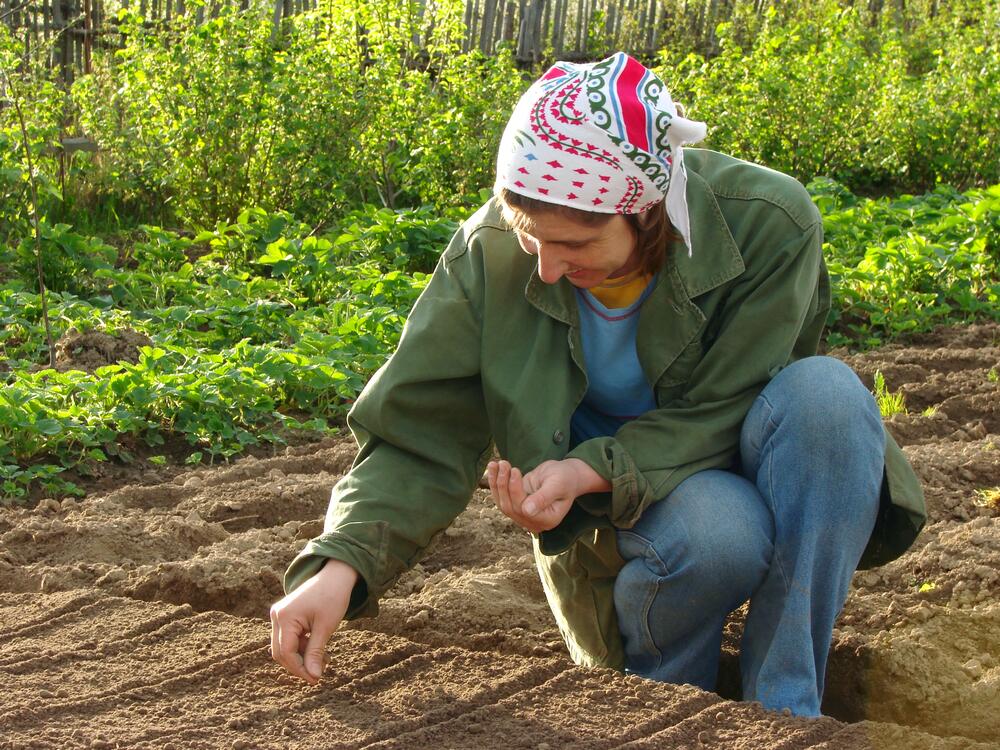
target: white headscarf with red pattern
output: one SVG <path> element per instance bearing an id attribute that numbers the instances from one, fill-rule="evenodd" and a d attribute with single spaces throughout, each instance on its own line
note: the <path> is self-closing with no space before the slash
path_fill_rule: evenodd
<path id="1" fill-rule="evenodd" d="M 621 51 L 600 62 L 590 64 L 556 63 L 521 97 L 505 129 L 498 154 L 496 184 L 524 196 L 592 212 L 627 214 L 641 213 L 666 198 L 668 216 L 691 252 L 691 232 L 687 204 L 682 144 L 698 142 L 706 136 L 706 124 L 680 117 L 663 82 L 650 70 Z"/>

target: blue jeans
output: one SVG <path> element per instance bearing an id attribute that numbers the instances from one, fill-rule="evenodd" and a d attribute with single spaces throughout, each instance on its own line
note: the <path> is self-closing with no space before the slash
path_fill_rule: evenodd
<path id="1" fill-rule="evenodd" d="M 693 474 L 661 501 L 650 506 L 633 528 L 618 530 L 618 548 L 626 563 L 615 582 L 614 597 L 629 672 L 659 681 L 694 684 L 710 691 L 715 688 L 724 622 L 729 612 L 751 599 L 739 652 L 744 699 L 774 710 L 788 708 L 797 715 L 818 717 L 833 626 L 847 596 L 850 581 L 873 528 L 878 507 L 884 460 L 884 434 L 877 404 L 851 369 L 836 359 L 813 356 L 785 367 L 762 391 L 743 422 L 740 443 L 741 473 L 713 470 Z"/>

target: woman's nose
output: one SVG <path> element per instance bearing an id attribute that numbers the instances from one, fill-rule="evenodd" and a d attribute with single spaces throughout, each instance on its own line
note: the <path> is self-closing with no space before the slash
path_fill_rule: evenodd
<path id="1" fill-rule="evenodd" d="M 562 277 L 565 272 L 565 264 L 552 249 L 539 244 L 537 255 L 538 259 L 538 275 L 543 282 L 550 284 L 556 283 Z"/>

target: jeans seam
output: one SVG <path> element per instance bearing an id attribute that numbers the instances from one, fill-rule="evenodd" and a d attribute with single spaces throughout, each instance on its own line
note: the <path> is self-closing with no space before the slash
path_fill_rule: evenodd
<path id="1" fill-rule="evenodd" d="M 642 608 L 643 635 L 646 642 L 644 645 L 651 653 L 655 654 L 657 661 L 655 670 L 658 670 L 662 665 L 663 654 L 657 645 L 652 633 L 650 621 L 650 614 L 652 606 L 660 591 L 660 585 L 665 576 L 654 573 L 655 583 L 649 587 Z M 641 540 L 644 544 L 645 551 L 659 563 L 663 570 L 668 570 L 666 565 L 653 546 L 651 540 L 633 531 L 620 531 L 619 534 L 626 534 Z M 653 573 L 649 568 L 644 562 L 646 569 Z M 644 554 L 644 558 L 648 556 Z"/>
<path id="2" fill-rule="evenodd" d="M 774 521 L 774 539 L 772 555 L 770 565 L 777 567 L 786 592 L 790 590 L 790 582 L 781 559 L 781 555 L 778 549 L 778 520 L 779 516 L 776 499 L 773 492 L 774 484 L 772 473 L 773 463 L 773 451 L 769 451 L 766 460 L 766 469 L 767 481 L 770 499 L 769 505 Z M 773 407 L 765 397 L 765 400 L 771 408 L 771 412 L 768 417 L 767 422 L 771 429 L 768 432 L 768 440 L 779 427 L 771 418 Z"/>
<path id="3" fill-rule="evenodd" d="M 649 588 L 650 590 L 643 608 L 643 613 L 644 633 L 648 646 L 655 655 L 657 660 L 655 669 L 659 670 L 662 665 L 662 652 L 657 645 L 652 633 L 650 618 L 650 614 L 652 605 L 660 591 L 660 582 L 663 578 L 657 575 L 655 584 Z"/>

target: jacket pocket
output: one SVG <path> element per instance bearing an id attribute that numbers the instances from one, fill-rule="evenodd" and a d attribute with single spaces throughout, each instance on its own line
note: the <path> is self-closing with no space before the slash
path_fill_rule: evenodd
<path id="1" fill-rule="evenodd" d="M 703 356 L 703 348 L 700 340 L 696 339 L 685 347 L 665 371 L 657 383 L 655 389 L 657 405 L 662 406 L 682 396 L 686 390 L 692 374 Z"/>

